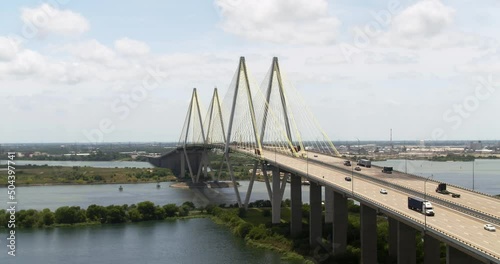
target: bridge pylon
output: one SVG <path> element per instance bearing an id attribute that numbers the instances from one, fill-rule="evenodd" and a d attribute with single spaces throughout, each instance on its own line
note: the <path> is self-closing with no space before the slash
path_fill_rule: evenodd
<path id="1" fill-rule="evenodd" d="M 180 160 L 186 162 L 191 179 L 193 183 L 198 183 L 200 174 L 202 170 L 201 167 L 207 166 L 206 161 L 206 154 L 204 150 L 201 159 L 202 160 L 196 175 L 194 173 L 193 168 L 191 165 L 190 158 L 188 154 L 187 145 L 198 145 L 204 147 L 206 141 L 205 134 L 199 100 L 196 88 L 193 88 L 193 91 L 190 103 L 179 142 L 182 148 L 183 156 Z M 184 177 L 184 170 L 182 168 L 180 177 Z"/>

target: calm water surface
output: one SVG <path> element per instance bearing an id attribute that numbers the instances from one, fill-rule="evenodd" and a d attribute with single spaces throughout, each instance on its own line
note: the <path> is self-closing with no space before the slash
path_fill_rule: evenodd
<path id="1" fill-rule="evenodd" d="M 434 162 L 422 160 L 391 160 L 380 162 L 373 162 L 373 164 L 380 166 L 391 166 L 396 170 L 403 172 L 407 171 L 409 173 L 420 176 L 425 177 L 433 176 L 433 179 L 444 182 L 460 186 L 493 195 L 500 194 L 500 159 L 494 160 L 479 159 L 473 162 Z"/>
<path id="2" fill-rule="evenodd" d="M 217 264 L 223 263 L 292 263 L 280 260 L 280 255 L 274 252 L 247 247 L 242 239 L 237 239 L 227 228 L 214 224 L 210 219 L 190 219 L 185 220 L 159 221 L 100 226 L 18 230 L 16 241 L 17 245 L 16 256 L 12 257 L 8 255 L 5 243 L 6 231 L 0 230 L 1 239 L 0 244 L 0 263 L 53 264 L 65 264 L 72 263 L 76 264 L 143 263 L 151 264 L 160 263 L 184 263 L 188 264 L 197 263 Z"/>

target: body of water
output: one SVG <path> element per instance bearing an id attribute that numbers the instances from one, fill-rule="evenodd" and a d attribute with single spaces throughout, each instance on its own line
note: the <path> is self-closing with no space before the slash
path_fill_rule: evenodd
<path id="1" fill-rule="evenodd" d="M 156 183 L 121 184 L 77 185 L 37 186 L 21 186 L 16 188 L 17 209 L 35 209 L 40 210 L 46 208 L 54 210 L 62 206 L 80 206 L 85 208 L 92 204 L 105 205 L 111 205 L 134 204 L 144 201 L 150 201 L 160 205 L 171 203 L 175 203 L 179 205 L 186 201 L 192 201 L 198 206 L 203 206 L 210 203 L 217 204 L 235 204 L 237 201 L 233 188 L 209 189 L 185 189 L 169 187 L 173 182 L 160 182 L 161 188 L 156 188 Z M 269 200 L 267 190 L 264 182 L 255 182 L 253 188 L 251 197 L 251 201 L 260 200 Z M 6 207 L 8 198 L 6 186 L 0 189 L 0 208 Z M 240 195 L 244 201 L 248 186 L 249 181 L 239 181 L 240 185 Z M 309 203 L 309 188 L 305 186 L 302 193 L 303 201 Z M 284 195 L 284 199 L 289 198 L 289 188 L 287 188 Z M 119 186 L 123 186 L 123 191 L 119 191 Z"/>
<path id="2" fill-rule="evenodd" d="M 371 162 L 375 165 L 380 166 L 392 166 L 395 170 L 412 174 L 426 178 L 430 176 L 435 180 L 448 183 L 493 195 L 500 194 L 500 159 L 494 160 L 482 159 L 478 159 L 473 162 L 435 162 L 423 160 L 390 160 L 379 162 Z"/>
<path id="3" fill-rule="evenodd" d="M 280 260 L 280 255 L 274 252 L 245 246 L 245 242 L 241 239 L 234 236 L 227 228 L 215 224 L 209 219 L 191 219 L 187 220 L 175 220 L 96 226 L 40 229 L 16 229 L 16 257 L 8 256 L 6 244 L 7 230 L 0 230 L 0 263 L 24 263 L 77 264 L 100 264 L 119 263 L 123 264 L 136 263 L 152 264 L 169 263 L 189 264 L 196 263 L 216 264 L 223 263 L 292 263 Z"/>

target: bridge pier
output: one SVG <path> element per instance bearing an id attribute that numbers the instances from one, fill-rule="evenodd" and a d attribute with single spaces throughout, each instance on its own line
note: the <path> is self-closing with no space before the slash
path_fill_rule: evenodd
<path id="1" fill-rule="evenodd" d="M 402 222 L 398 222 L 398 233 L 397 238 L 398 242 L 397 253 L 397 262 L 403 264 L 416 264 L 416 244 L 415 240 L 416 230 L 413 228 L 407 225 Z"/>
<path id="2" fill-rule="evenodd" d="M 183 152 L 184 151 L 181 151 L 179 152 L 181 164 L 180 172 L 178 177 L 182 179 L 183 177 L 184 179 L 185 173 L 185 165 L 186 161 L 185 156 Z"/>
<path id="3" fill-rule="evenodd" d="M 425 233 L 424 238 L 424 264 L 439 264 L 440 262 L 440 241 L 433 237 Z"/>
<path id="4" fill-rule="evenodd" d="M 334 254 L 346 252 L 347 239 L 348 217 L 347 202 L 347 198 L 342 194 L 337 192 L 333 192 L 333 204 L 334 208 L 333 213 L 333 237 L 332 235 L 333 241 L 333 250 Z"/>
<path id="5" fill-rule="evenodd" d="M 446 248 L 447 254 L 446 259 L 446 263 L 449 264 L 478 264 L 483 263 L 483 262 L 449 245 L 447 245 Z"/>
<path id="6" fill-rule="evenodd" d="M 272 202 L 271 200 L 272 206 L 272 224 L 276 224 L 280 223 L 281 219 L 281 202 L 282 198 L 280 184 L 280 172 L 278 167 L 273 167 L 272 174 Z"/>
<path id="7" fill-rule="evenodd" d="M 333 189 L 329 187 L 325 186 L 324 188 L 325 192 L 325 223 L 333 223 L 333 209 L 334 211 L 333 204 Z"/>
<path id="8" fill-rule="evenodd" d="M 398 221 L 392 217 L 388 217 L 388 222 L 389 226 L 388 235 L 389 256 L 394 260 L 396 260 L 398 255 Z"/>
<path id="9" fill-rule="evenodd" d="M 376 214 L 376 210 L 362 203 L 361 204 L 361 224 L 361 259 L 361 263 L 366 264 L 377 263 L 377 235 Z"/>
<path id="10" fill-rule="evenodd" d="M 322 238 L 322 206 L 321 201 L 322 197 L 321 192 L 321 185 L 315 182 L 311 181 L 310 184 L 310 207 L 309 230 L 309 237 L 310 247 L 313 249 L 319 246 Z"/>
<path id="11" fill-rule="evenodd" d="M 302 206 L 301 177 L 293 174 L 291 176 L 291 185 L 290 189 L 291 203 L 290 232 L 292 237 L 300 236 L 302 232 Z"/>

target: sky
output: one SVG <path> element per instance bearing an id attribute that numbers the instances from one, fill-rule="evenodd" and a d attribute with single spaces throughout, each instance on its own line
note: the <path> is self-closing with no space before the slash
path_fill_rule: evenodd
<path id="1" fill-rule="evenodd" d="M 389 140 L 391 128 L 394 140 L 498 140 L 500 133 L 500 58 L 499 54 L 500 2 L 493 0 L 364 0 L 360 1 L 292 0 L 245 0 L 127 1 L 25 0 L 21 1 L 2 1 L 0 9 L 0 104 L 3 110 L 0 131 L 0 143 L 63 142 L 81 142 L 178 141 L 193 88 L 197 87 L 203 106 L 208 107 L 215 86 L 223 97 L 229 87 L 241 56 L 245 56 L 252 82 L 259 86 L 269 69 L 273 57 L 279 57 L 280 68 L 290 83 L 297 89 L 315 117 L 332 140 Z"/>

